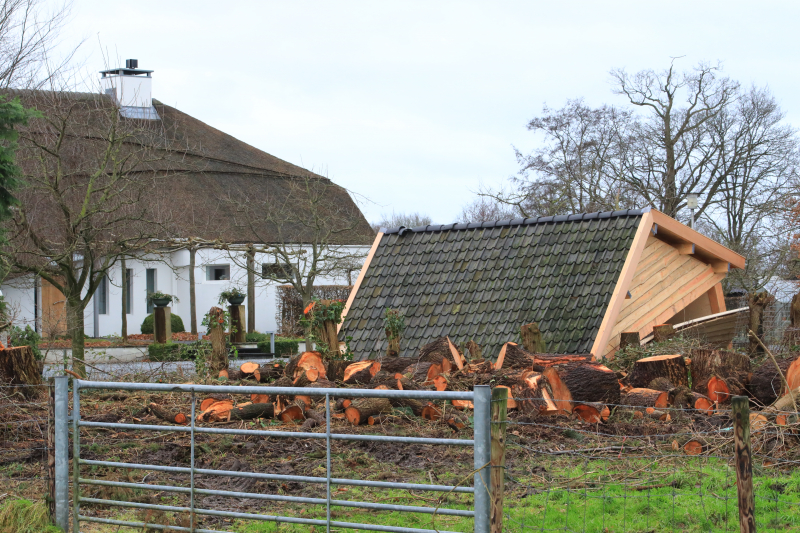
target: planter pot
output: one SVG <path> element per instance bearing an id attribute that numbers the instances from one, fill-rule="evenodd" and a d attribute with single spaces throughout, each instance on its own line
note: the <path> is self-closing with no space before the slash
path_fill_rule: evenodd
<path id="1" fill-rule="evenodd" d="M 245 296 L 234 296 L 236 297 L 232 297 L 228 298 L 228 300 L 229 304 L 234 305 L 240 305 L 244 302 L 245 298 Z"/>
<path id="2" fill-rule="evenodd" d="M 165 307 L 171 303 L 171 299 L 167 298 L 155 298 L 151 300 L 154 306 L 157 307 Z"/>

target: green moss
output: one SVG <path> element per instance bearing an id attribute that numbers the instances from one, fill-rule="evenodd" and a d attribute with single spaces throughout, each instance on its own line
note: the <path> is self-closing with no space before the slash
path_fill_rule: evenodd
<path id="1" fill-rule="evenodd" d="M 151 312 L 144 320 L 141 326 L 141 334 L 154 334 L 154 316 Z M 171 314 L 171 327 L 172 333 L 180 333 L 186 331 L 182 320 L 180 316 L 176 314 Z"/>

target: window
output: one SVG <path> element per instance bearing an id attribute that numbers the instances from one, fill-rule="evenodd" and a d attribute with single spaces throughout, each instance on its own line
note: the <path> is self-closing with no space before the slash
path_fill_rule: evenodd
<path id="1" fill-rule="evenodd" d="M 153 305 L 149 298 L 149 293 L 155 292 L 156 288 L 156 269 L 148 268 L 146 271 L 146 287 L 147 309 L 147 313 L 149 314 L 153 312 Z"/>
<path id="2" fill-rule="evenodd" d="M 264 263 L 262 266 L 262 279 L 287 278 L 291 277 L 292 270 L 290 265 L 277 263 Z"/>
<path id="3" fill-rule="evenodd" d="M 108 314 L 108 279 L 105 275 L 101 280 L 101 281 L 96 291 L 95 296 L 97 303 L 98 314 Z"/>
<path id="4" fill-rule="evenodd" d="M 126 277 L 125 281 L 126 285 L 126 303 L 125 301 L 126 309 L 126 314 L 132 314 L 132 305 L 133 297 L 132 299 L 133 277 L 133 269 L 126 269 Z"/>
<path id="5" fill-rule="evenodd" d="M 207 281 L 215 281 L 230 280 L 230 265 L 208 265 L 207 268 Z"/>

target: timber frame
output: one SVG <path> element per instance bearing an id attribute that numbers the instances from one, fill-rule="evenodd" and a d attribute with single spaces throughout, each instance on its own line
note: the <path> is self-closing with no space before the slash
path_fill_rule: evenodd
<path id="1" fill-rule="evenodd" d="M 341 329 L 345 318 L 350 308 L 361 285 L 372 260 L 384 234 L 385 230 L 381 228 L 372 244 L 358 277 L 349 295 L 341 315 L 341 319 L 337 327 L 337 334 Z"/>
<path id="2" fill-rule="evenodd" d="M 641 338 L 651 334 L 654 326 L 669 321 L 693 305 L 702 316 L 726 311 L 721 283 L 731 268 L 745 268 L 745 258 L 657 210 L 645 209 L 631 247 L 611 298 L 591 351 L 595 358 L 613 356 L 619 344 L 619 334 L 623 332 L 638 332 Z M 679 261 L 680 267 L 670 271 L 672 264 Z M 684 319 L 698 318 L 690 315 Z"/>

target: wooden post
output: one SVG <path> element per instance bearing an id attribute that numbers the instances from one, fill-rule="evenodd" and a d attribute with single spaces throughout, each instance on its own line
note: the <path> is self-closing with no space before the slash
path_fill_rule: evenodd
<path id="1" fill-rule="evenodd" d="M 245 342 L 246 334 L 245 306 L 241 305 L 230 305 L 229 308 L 231 333 L 230 336 L 231 343 L 241 343 Z"/>
<path id="2" fill-rule="evenodd" d="M 497 387 L 492 390 L 491 413 L 491 463 L 490 484 L 491 510 L 490 519 L 491 533 L 502 533 L 505 466 L 505 448 L 507 417 L 508 388 Z"/>
<path id="3" fill-rule="evenodd" d="M 670 338 L 674 333 L 674 329 L 673 325 L 669 324 L 661 324 L 653 327 L 653 334 L 655 342 L 661 342 L 666 340 Z"/>
<path id="4" fill-rule="evenodd" d="M 247 324 L 248 328 L 246 332 L 249 333 L 254 333 L 255 317 L 255 249 L 251 243 L 248 247 L 246 256 L 247 276 Z M 239 342 L 244 342 L 244 338 L 243 340 Z"/>
<path id="5" fill-rule="evenodd" d="M 164 307 L 154 307 L 154 342 L 161 344 L 165 344 L 172 341 L 171 322 L 171 308 L 168 306 Z"/>
<path id="6" fill-rule="evenodd" d="M 472 362 L 482 358 L 481 348 L 475 341 L 471 340 L 466 343 L 465 348 L 465 352 L 469 352 L 469 358 Z"/>
<path id="7" fill-rule="evenodd" d="M 208 367 L 211 376 L 215 378 L 219 376 L 219 372 L 228 369 L 229 363 L 224 329 L 222 325 L 224 314 L 223 310 L 218 307 L 212 307 L 209 312 L 209 332 L 212 348 L 211 358 Z"/>
<path id="8" fill-rule="evenodd" d="M 521 326 L 521 334 L 523 347 L 529 352 L 534 353 L 546 353 L 547 349 L 540 330 L 537 323 L 535 322 Z"/>
<path id="9" fill-rule="evenodd" d="M 621 332 L 620 335 L 619 350 L 624 350 L 628 346 L 633 346 L 638 348 L 641 344 L 639 332 Z"/>
<path id="10" fill-rule="evenodd" d="M 750 434 L 749 399 L 743 396 L 734 396 L 732 400 L 732 406 L 734 422 L 735 456 L 735 466 L 737 478 L 737 486 L 740 528 L 741 533 L 756 533 L 756 527 L 754 513 L 754 495 L 753 491 Z"/>

